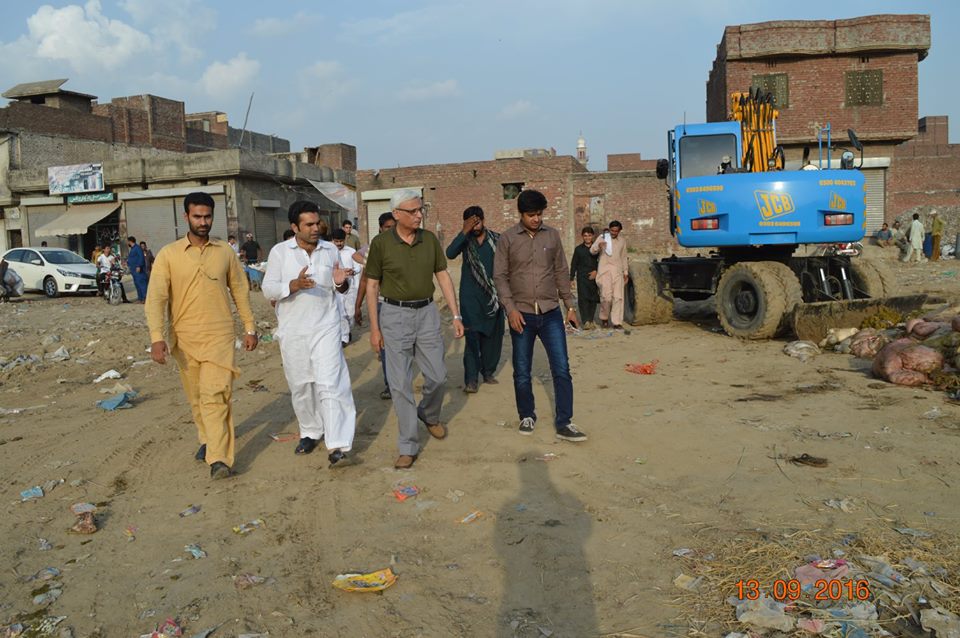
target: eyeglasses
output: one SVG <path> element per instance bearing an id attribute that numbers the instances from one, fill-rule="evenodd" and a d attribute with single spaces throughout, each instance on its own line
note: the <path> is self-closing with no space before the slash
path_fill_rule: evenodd
<path id="1" fill-rule="evenodd" d="M 412 209 L 396 208 L 395 210 L 401 211 L 405 213 L 413 215 L 418 214 L 424 214 L 426 209 L 422 206 L 417 208 Z"/>

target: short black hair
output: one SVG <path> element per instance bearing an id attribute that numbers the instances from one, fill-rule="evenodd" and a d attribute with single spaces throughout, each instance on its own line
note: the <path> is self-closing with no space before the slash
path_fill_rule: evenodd
<path id="1" fill-rule="evenodd" d="M 146 243 L 146 242 L 142 240 L 138 243 L 141 245 L 144 245 L 145 247 Z"/>
<path id="2" fill-rule="evenodd" d="M 295 236 L 296 233 L 291 229 L 287 228 L 284 232 L 282 236 L 283 240 L 285 241 Z"/>
<path id="3" fill-rule="evenodd" d="M 623 228 L 622 223 L 616 220 L 610 221 L 609 228 L 614 228 L 614 227 L 618 228 L 622 230 Z"/>
<path id="4" fill-rule="evenodd" d="M 232 235 L 229 235 L 228 238 L 229 241 L 231 239 L 236 240 L 236 236 Z"/>
<path id="5" fill-rule="evenodd" d="M 394 220 L 392 212 L 387 212 L 380 215 L 378 219 L 378 224 L 381 229 L 383 228 L 385 224 L 389 221 Z"/>
<path id="6" fill-rule="evenodd" d="M 534 190 L 523 190 L 517 198 L 517 204 L 518 210 L 521 214 L 531 212 L 542 211 L 546 209 L 548 205 L 547 199 L 541 192 Z"/>
<path id="7" fill-rule="evenodd" d="M 331 233 L 331 238 L 334 240 L 346 240 L 346 232 L 341 228 L 337 228 L 339 229 L 334 229 Z"/>
<path id="8" fill-rule="evenodd" d="M 299 200 L 291 204 L 288 210 L 288 219 L 290 224 L 299 225 L 300 217 L 301 213 L 307 213 L 311 212 L 319 214 L 320 212 L 318 205 L 316 203 L 306 200 Z"/>
<path id="9" fill-rule="evenodd" d="M 912 217 L 914 220 L 918 220 L 919 219 L 919 215 L 918 213 L 914 213 Z"/>
<path id="10" fill-rule="evenodd" d="M 581 235 L 587 233 L 589 233 L 595 235 L 596 233 L 593 227 L 588 225 L 588 226 L 583 227 L 581 231 Z"/>
<path id="11" fill-rule="evenodd" d="M 128 236 L 126 240 L 134 243 L 138 242 L 134 236 Z"/>
<path id="12" fill-rule="evenodd" d="M 208 193 L 202 192 L 193 192 L 185 195 L 183 202 L 183 209 L 185 213 L 189 212 L 190 206 L 196 205 L 209 207 L 212 213 L 215 208 L 215 203 L 213 198 Z"/>
<path id="13" fill-rule="evenodd" d="M 345 226 L 349 224 L 352 228 L 353 224 L 353 222 L 349 219 L 347 219 L 343 221 L 341 226 Z"/>
<path id="14" fill-rule="evenodd" d="M 468 207 L 464 210 L 463 215 L 463 220 L 466 220 L 472 216 L 476 216 L 483 221 L 484 217 L 484 213 L 483 209 L 479 206 L 473 206 Z"/>

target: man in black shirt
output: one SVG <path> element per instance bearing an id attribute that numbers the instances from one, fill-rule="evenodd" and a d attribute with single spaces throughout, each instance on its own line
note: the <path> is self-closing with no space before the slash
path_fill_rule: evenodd
<path id="1" fill-rule="evenodd" d="M 241 247 L 242 256 L 246 264 L 254 264 L 260 262 L 261 252 L 261 246 L 253 239 L 253 234 L 248 232 L 246 235 L 246 241 Z"/>
<path id="2" fill-rule="evenodd" d="M 595 238 L 595 231 L 591 226 L 585 226 L 581 233 L 583 242 L 574 249 L 570 270 L 571 281 L 576 281 L 576 291 L 581 323 L 584 329 L 590 329 L 594 327 L 593 321 L 595 316 L 597 305 L 600 299 L 596 279 L 599 257 L 590 253 L 590 248 Z"/>

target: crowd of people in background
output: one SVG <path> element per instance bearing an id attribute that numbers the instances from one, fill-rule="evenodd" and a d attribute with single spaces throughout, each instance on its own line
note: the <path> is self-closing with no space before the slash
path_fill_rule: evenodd
<path id="1" fill-rule="evenodd" d="M 929 260 L 934 261 L 940 260 L 942 249 L 942 238 L 945 228 L 945 224 L 938 211 L 934 210 L 929 213 L 930 221 L 930 230 L 928 234 L 919 213 L 914 213 L 907 229 L 903 230 L 899 221 L 894 221 L 892 228 L 885 222 L 874 235 L 877 245 L 884 248 L 896 247 L 900 250 L 901 260 L 910 263 L 921 263 L 927 261 L 925 242 L 929 236 L 930 241 L 929 250 Z"/>

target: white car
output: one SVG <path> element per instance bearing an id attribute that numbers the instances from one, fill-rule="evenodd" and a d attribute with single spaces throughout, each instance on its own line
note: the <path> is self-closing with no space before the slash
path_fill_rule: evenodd
<path id="1" fill-rule="evenodd" d="M 77 293 L 82 292 L 97 293 L 96 277 L 97 267 L 79 255 L 66 249 L 47 247 L 23 247 L 9 250 L 2 256 L 23 280 L 25 290 L 41 290 L 49 297 L 55 297 L 64 292 Z"/>

